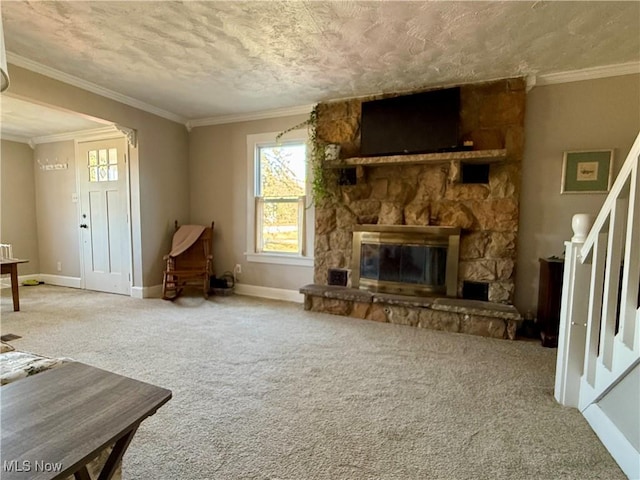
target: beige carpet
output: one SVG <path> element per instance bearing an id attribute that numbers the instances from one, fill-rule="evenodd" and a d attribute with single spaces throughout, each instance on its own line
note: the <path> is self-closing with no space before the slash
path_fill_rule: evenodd
<path id="1" fill-rule="evenodd" d="M 145 300 L 49 286 L 21 287 L 22 313 L 12 313 L 9 289 L 2 290 L 2 334 L 13 333 L 24 337 L 12 342 L 15 347 L 51 356 L 64 356 L 171 389 L 175 397 L 142 425 L 123 462 L 124 478 L 137 480 L 246 479 L 616 479 L 625 477 L 577 410 L 560 407 L 552 397 L 556 350 L 541 348 L 537 342 L 510 342 L 305 312 L 300 305 L 245 297 L 183 298 L 174 303 L 158 300 Z"/>

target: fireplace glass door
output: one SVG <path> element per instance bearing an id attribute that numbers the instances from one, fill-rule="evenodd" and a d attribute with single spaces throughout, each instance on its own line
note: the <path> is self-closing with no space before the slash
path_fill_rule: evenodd
<path id="1" fill-rule="evenodd" d="M 404 245 L 390 244 L 373 244 L 363 243 L 361 249 L 360 278 L 386 282 L 397 282 L 430 286 L 435 290 L 445 290 L 447 248 L 440 246 Z"/>
<path id="2" fill-rule="evenodd" d="M 426 227 L 420 227 L 420 231 L 412 231 L 410 227 L 393 226 L 392 231 L 383 232 L 384 226 L 360 226 L 374 231 L 354 231 L 354 243 L 352 273 L 354 282 L 353 286 L 372 291 L 409 295 L 442 294 L 455 296 L 456 292 L 459 236 L 459 230 L 452 235 L 440 228 L 431 227 L 431 233 L 425 233 Z"/>

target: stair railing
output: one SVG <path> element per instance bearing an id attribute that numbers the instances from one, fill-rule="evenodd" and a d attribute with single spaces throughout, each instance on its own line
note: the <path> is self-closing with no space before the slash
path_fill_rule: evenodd
<path id="1" fill-rule="evenodd" d="M 639 303 L 640 265 L 640 165 L 640 133 L 634 143 L 587 237 L 574 236 L 570 242 L 565 242 L 566 249 L 556 374 L 555 397 L 559 403 L 583 410 L 606 394 L 640 359 L 640 307 Z"/>

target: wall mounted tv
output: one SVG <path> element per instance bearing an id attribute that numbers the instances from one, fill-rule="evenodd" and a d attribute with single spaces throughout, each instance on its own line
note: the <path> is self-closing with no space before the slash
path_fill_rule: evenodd
<path id="1" fill-rule="evenodd" d="M 361 156 L 427 153 L 455 151 L 459 146 L 460 88 L 456 87 L 366 102 L 362 102 L 361 131 Z"/>

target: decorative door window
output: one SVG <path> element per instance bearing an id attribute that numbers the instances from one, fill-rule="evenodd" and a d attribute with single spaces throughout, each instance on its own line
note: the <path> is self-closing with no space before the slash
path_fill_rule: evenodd
<path id="1" fill-rule="evenodd" d="M 104 149 L 88 150 L 89 182 L 99 182 L 118 181 L 118 157 L 116 148 L 110 148 L 108 149 Z"/>

